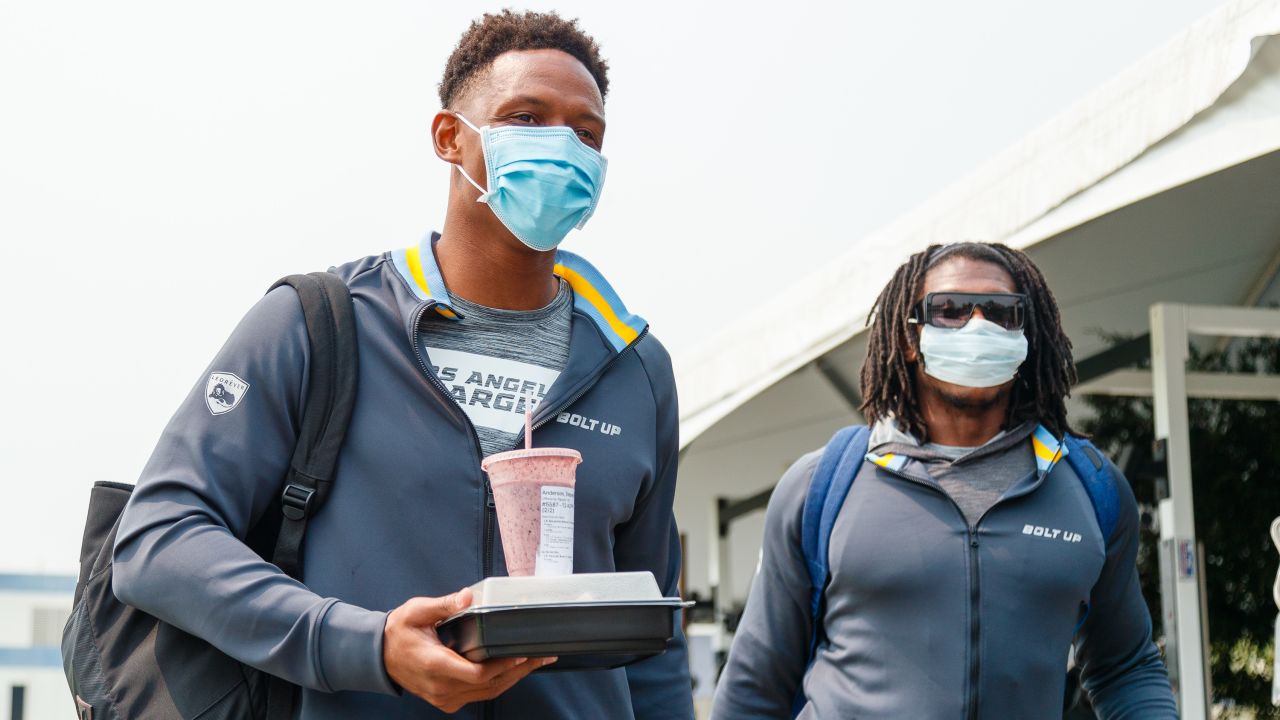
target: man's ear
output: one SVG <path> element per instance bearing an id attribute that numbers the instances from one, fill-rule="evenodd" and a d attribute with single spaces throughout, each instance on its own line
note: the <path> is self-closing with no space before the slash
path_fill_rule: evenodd
<path id="1" fill-rule="evenodd" d="M 461 122 L 453 112 L 442 110 L 434 116 L 432 124 L 432 137 L 435 154 L 442 160 L 451 164 L 462 164 L 462 153 L 458 143 L 461 126 Z"/>
<path id="2" fill-rule="evenodd" d="M 902 338 L 904 347 L 903 355 L 908 363 L 917 363 L 919 356 L 918 350 L 920 333 L 919 325 L 908 325 L 906 331 L 907 337 Z"/>

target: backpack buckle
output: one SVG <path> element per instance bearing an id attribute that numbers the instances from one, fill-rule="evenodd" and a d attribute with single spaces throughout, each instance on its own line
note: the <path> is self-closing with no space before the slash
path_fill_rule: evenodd
<path id="1" fill-rule="evenodd" d="M 316 493 L 314 489 L 291 483 L 286 486 L 282 495 L 282 511 L 285 517 L 295 521 L 304 519 L 310 515 L 312 501 Z"/>

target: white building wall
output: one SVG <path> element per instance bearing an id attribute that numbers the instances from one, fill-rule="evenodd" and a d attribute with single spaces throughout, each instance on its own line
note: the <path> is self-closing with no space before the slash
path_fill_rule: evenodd
<path id="1" fill-rule="evenodd" d="M 744 405 L 747 411 L 728 417 L 692 443 L 681 461 L 674 509 L 680 531 L 686 535 L 684 566 L 687 594 L 696 591 L 705 599 L 710 592 L 712 556 L 718 552 L 711 510 L 717 497 L 741 500 L 775 485 L 790 465 L 804 452 L 822 447 L 836 429 L 861 420 L 816 370 L 808 367 L 778 382 Z M 763 510 L 739 519 L 729 527 L 728 551 L 728 582 L 721 598 L 729 604 L 745 601 L 748 584 L 756 568 L 764 525 Z M 841 370 L 856 378 L 856 365 Z"/>
<path id="2" fill-rule="evenodd" d="M 22 720 L 56 720 L 63 718 L 70 720 L 76 717 L 74 705 L 62 670 L 59 650 L 62 629 L 71 610 L 75 578 L 70 577 L 0 574 L 0 720 L 16 720 L 12 703 L 14 686 L 22 686 L 24 695 Z"/>
<path id="3" fill-rule="evenodd" d="M 0 647 L 28 647 L 38 644 L 50 644 L 38 641 L 47 637 L 47 626 L 50 622 L 49 615 L 56 613 L 59 618 L 55 623 L 58 634 L 70 611 L 72 603 L 72 595 L 68 593 L 39 593 L 15 592 L 0 590 Z M 46 627 L 36 628 L 37 611 L 47 611 L 39 613 Z M 36 637 L 37 632 L 41 634 L 41 638 Z"/>
<path id="4" fill-rule="evenodd" d="M 76 716 L 74 704 L 61 668 L 17 668 L 0 666 L 0 720 L 13 720 L 11 704 L 12 686 L 19 685 L 25 686 L 24 714 L 23 720 L 74 720 Z"/>

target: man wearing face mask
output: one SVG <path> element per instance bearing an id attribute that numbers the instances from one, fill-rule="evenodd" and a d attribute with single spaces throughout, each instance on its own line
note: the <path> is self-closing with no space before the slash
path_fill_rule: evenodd
<path id="1" fill-rule="evenodd" d="M 607 67 L 594 40 L 555 13 L 501 12 L 474 21 L 447 62 L 431 132 L 435 152 L 449 167 L 449 199 L 443 227 L 415 244 L 332 269 L 351 290 L 358 333 L 360 375 L 354 412 L 338 462 L 333 492 L 306 532 L 305 585 L 290 578 L 246 546 L 246 536 L 271 512 L 292 453 L 309 365 L 307 335 L 297 296 L 289 286 L 273 290 L 248 313 L 209 369 L 244 383 L 229 409 L 207 410 L 204 379 L 170 422 L 123 516 L 115 548 L 115 592 L 120 599 L 211 643 L 238 660 L 302 687 L 293 700 L 295 718 L 692 718 L 690 682 L 680 625 L 665 654 L 617 670 L 529 674 L 555 659 L 497 659 L 474 664 L 441 645 L 434 626 L 471 603 L 467 585 L 506 571 L 490 487 L 480 465 L 483 457 L 523 445 L 525 404 L 538 400 L 533 416 L 536 445 L 575 448 L 579 453 L 573 572 L 651 571 L 665 595 L 676 595 L 680 547 L 672 509 L 678 450 L 678 415 L 670 358 L 639 316 L 630 313 L 594 266 L 557 246 L 594 214 L 605 179 L 604 137 Z"/>
<path id="2" fill-rule="evenodd" d="M 1134 565 L 1140 529 L 1134 496 L 1117 468 L 1069 427 L 1064 401 L 1076 377 L 1069 342 L 1061 328 L 1056 304 L 1039 271 L 1025 254 L 998 244 L 962 243 L 928 248 L 900 266 L 874 305 L 861 387 L 868 427 L 846 428 L 822 449 L 800 458 L 780 481 L 767 510 L 763 555 L 716 696 L 713 717 L 719 720 L 761 718 L 1061 718 L 1068 653 L 1073 649 L 1085 688 L 1100 719 L 1178 717 Z"/>

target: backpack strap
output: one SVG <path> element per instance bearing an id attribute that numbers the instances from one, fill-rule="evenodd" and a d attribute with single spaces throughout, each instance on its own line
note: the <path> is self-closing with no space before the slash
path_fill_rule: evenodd
<path id="1" fill-rule="evenodd" d="M 297 291 L 302 306 L 310 347 L 310 369 L 305 410 L 281 499 L 283 519 L 271 561 L 289 576 L 300 579 L 302 568 L 302 541 L 308 519 L 316 513 L 329 494 L 337 459 L 353 411 L 358 373 L 358 361 L 353 307 L 348 288 L 336 275 L 324 271 L 303 275 L 289 275 L 271 287 L 289 285 Z"/>
<path id="2" fill-rule="evenodd" d="M 327 272 L 316 272 L 304 275 L 290 275 L 275 283 L 271 290 L 286 284 L 294 288 L 301 303 L 310 347 L 308 383 L 305 408 L 281 499 L 283 517 L 271 561 L 287 575 L 300 580 L 303 566 L 302 545 L 308 521 L 324 503 L 331 491 L 337 459 L 354 409 L 358 371 L 357 340 L 353 306 L 348 288 L 337 275 Z M 296 687 L 272 676 L 268 690 L 267 717 L 271 720 L 286 720 L 292 717 Z"/>
<path id="3" fill-rule="evenodd" d="M 816 616 L 829 574 L 827 549 L 834 521 L 867 452 L 869 432 L 867 426 L 849 426 L 838 431 L 827 444 L 810 483 L 803 509 L 801 528 L 802 551 L 810 578 L 810 612 Z"/>
<path id="4" fill-rule="evenodd" d="M 1067 434 L 1063 440 L 1065 458 L 1083 485 L 1092 504 L 1105 547 L 1109 545 L 1117 524 L 1119 515 L 1119 499 L 1116 484 L 1118 480 L 1110 470 L 1101 453 L 1089 440 Z M 1084 602 L 1081 607 L 1075 631 L 1079 633 L 1091 611 L 1091 602 Z"/>
<path id="5" fill-rule="evenodd" d="M 823 597 L 830 573 L 828 548 L 834 523 L 868 451 L 869 429 L 862 425 L 845 427 L 836 432 L 827 444 L 811 479 L 803 508 L 801 523 L 801 547 L 810 579 L 810 610 L 812 633 L 805 667 L 812 663 L 822 631 Z M 804 701 L 803 690 L 798 690 L 792 715 L 797 714 Z"/>
<path id="6" fill-rule="evenodd" d="M 1105 545 L 1109 543 L 1118 521 L 1119 511 L 1119 500 L 1116 485 L 1117 480 L 1110 471 L 1100 451 L 1088 440 L 1067 434 L 1064 439 L 1066 450 L 1065 458 L 1081 481 L 1092 503 Z"/>

